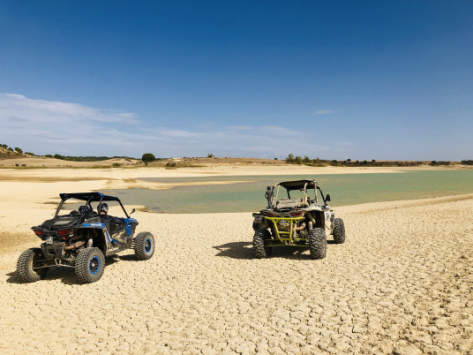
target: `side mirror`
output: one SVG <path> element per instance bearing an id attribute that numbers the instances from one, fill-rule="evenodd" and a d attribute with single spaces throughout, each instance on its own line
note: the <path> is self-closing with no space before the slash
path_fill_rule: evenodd
<path id="1" fill-rule="evenodd" d="M 136 209 L 134 207 L 130 213 L 130 215 L 134 213 L 135 211 L 136 213 Z"/>
<path id="2" fill-rule="evenodd" d="M 330 194 L 327 194 L 326 197 L 325 201 L 326 199 L 326 202 L 330 202 L 331 201 Z"/>

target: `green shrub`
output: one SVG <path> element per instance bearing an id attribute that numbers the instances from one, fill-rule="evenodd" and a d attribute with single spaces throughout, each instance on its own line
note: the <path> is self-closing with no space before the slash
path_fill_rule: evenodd
<path id="1" fill-rule="evenodd" d="M 155 156 L 151 153 L 145 153 L 144 155 L 143 153 L 142 160 L 145 164 L 147 166 L 149 162 L 152 162 L 156 160 Z"/>
<path id="2" fill-rule="evenodd" d="M 294 163 L 294 156 L 291 152 L 286 159 L 286 162 L 289 163 Z"/>

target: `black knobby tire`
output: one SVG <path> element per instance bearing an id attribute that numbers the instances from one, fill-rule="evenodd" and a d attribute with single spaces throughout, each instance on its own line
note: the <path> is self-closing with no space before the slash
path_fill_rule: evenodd
<path id="1" fill-rule="evenodd" d="M 136 237 L 134 241 L 134 245 L 135 255 L 139 260 L 146 260 L 150 259 L 153 255 L 155 250 L 155 240 L 153 235 L 149 232 L 140 232 Z"/>
<path id="2" fill-rule="evenodd" d="M 253 240 L 253 247 L 255 255 L 258 258 L 267 258 L 271 256 L 272 252 L 272 247 L 265 247 L 265 239 L 271 239 L 271 235 L 269 231 L 265 229 L 259 229 L 255 232 Z"/>
<path id="3" fill-rule="evenodd" d="M 23 252 L 20 256 L 17 263 L 17 273 L 21 281 L 26 282 L 35 282 L 45 278 L 49 268 L 34 269 L 35 264 L 37 264 L 36 260 L 43 258 L 42 253 L 40 248 L 32 248 Z"/>
<path id="4" fill-rule="evenodd" d="M 311 232 L 309 236 L 309 244 L 310 254 L 313 259 L 322 259 L 326 257 L 327 247 L 327 243 L 326 236 L 324 228 L 314 228 Z"/>
<path id="5" fill-rule="evenodd" d="M 335 218 L 334 223 L 333 235 L 334 241 L 337 244 L 341 244 L 345 242 L 345 229 L 343 220 L 340 218 Z"/>
<path id="6" fill-rule="evenodd" d="M 104 271 L 105 265 L 105 258 L 103 252 L 99 249 L 95 247 L 91 247 L 80 250 L 77 256 L 75 263 L 75 272 L 80 282 L 85 283 L 92 283 L 98 281 L 102 276 Z"/>

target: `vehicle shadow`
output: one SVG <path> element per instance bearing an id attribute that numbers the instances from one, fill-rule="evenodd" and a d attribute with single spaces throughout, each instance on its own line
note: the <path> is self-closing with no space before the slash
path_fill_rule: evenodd
<path id="1" fill-rule="evenodd" d="M 46 276 L 42 281 L 59 280 L 64 284 L 73 285 L 77 285 L 81 283 L 77 280 L 77 279 L 73 268 L 59 267 L 54 267 L 49 270 Z"/>
<path id="2" fill-rule="evenodd" d="M 60 267 L 53 267 L 49 269 L 49 270 L 46 276 L 43 280 L 37 282 L 44 282 L 61 279 L 61 282 L 65 284 L 81 284 L 77 280 L 75 276 L 74 270 L 72 268 Z M 7 283 L 18 284 L 28 284 L 27 282 L 23 282 L 18 276 L 17 272 L 15 271 L 7 274 L 8 278 L 6 281 Z"/>
<path id="3" fill-rule="evenodd" d="M 6 281 L 8 283 L 16 284 L 20 284 L 24 283 L 20 281 L 17 275 L 16 270 L 15 272 L 11 272 L 6 274 L 8 277 Z"/>
<path id="4" fill-rule="evenodd" d="M 135 262 L 139 261 L 135 255 L 133 254 L 130 254 L 126 255 L 122 255 L 118 256 L 120 260 L 131 261 L 135 261 Z"/>
<path id="5" fill-rule="evenodd" d="M 310 254 L 308 248 L 294 247 L 288 246 L 290 247 L 276 247 L 272 249 L 272 253 L 270 258 L 276 259 L 277 258 L 291 259 L 300 260 L 311 259 Z"/>
<path id="6" fill-rule="evenodd" d="M 225 257 L 229 257 L 235 259 L 252 259 L 254 256 L 252 246 L 252 242 L 231 242 L 233 243 L 228 243 L 218 246 L 213 246 L 214 249 L 218 250 L 216 256 Z"/>
<path id="7" fill-rule="evenodd" d="M 219 250 L 216 256 L 233 258 L 234 259 L 257 259 L 254 255 L 253 246 L 252 242 L 233 242 L 217 246 L 213 246 L 214 249 Z M 303 259 L 311 259 L 310 253 L 308 248 L 292 247 L 274 247 L 272 250 L 271 258 Z M 327 240 L 327 244 L 335 244 L 335 240 Z"/>
<path id="8" fill-rule="evenodd" d="M 62 283 L 70 285 L 78 285 L 83 284 L 78 281 L 73 268 L 65 267 L 51 267 L 48 272 L 45 278 L 38 282 L 45 282 L 60 279 Z M 7 274 L 8 278 L 6 281 L 7 283 L 18 284 L 28 284 L 20 280 L 18 276 L 16 271 Z M 106 266 L 111 265 L 120 260 L 114 257 L 106 257 Z"/>

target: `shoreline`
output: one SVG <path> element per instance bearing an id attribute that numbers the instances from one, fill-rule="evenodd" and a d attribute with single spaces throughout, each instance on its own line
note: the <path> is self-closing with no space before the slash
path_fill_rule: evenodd
<path id="1" fill-rule="evenodd" d="M 95 191 L 109 189 L 131 189 L 138 188 L 160 190 L 180 186 L 215 185 L 250 182 L 252 181 L 209 181 L 165 183 L 140 180 L 142 178 L 181 178 L 227 176 L 266 176 L 289 175 L 305 175 L 309 178 L 313 176 L 322 175 L 378 174 L 401 173 L 416 171 L 437 171 L 470 170 L 465 169 L 418 167 L 383 168 L 379 167 L 359 167 L 355 168 L 345 167 L 316 167 L 286 165 L 282 166 L 225 166 L 171 169 L 150 167 L 146 168 L 80 169 L 71 168 L 23 169 L 0 169 L 0 183 L 42 183 L 47 184 L 65 182 L 79 182 L 88 181 L 92 187 L 86 190 Z"/>
<path id="2" fill-rule="evenodd" d="M 1 213 L 9 216 L 13 214 L 9 212 L 12 206 L 16 206 L 20 209 L 31 209 L 32 204 L 37 209 L 52 209 L 51 203 L 55 203 L 58 199 L 58 194 L 65 191 L 70 192 L 98 191 L 119 189 L 126 190 L 138 188 L 143 189 L 160 190 L 183 186 L 224 185 L 251 182 L 251 179 L 245 180 L 181 182 L 153 182 L 141 180 L 139 178 L 175 178 L 210 177 L 223 176 L 227 177 L 293 175 L 305 175 L 309 178 L 317 175 L 334 174 L 340 175 L 353 174 L 364 174 L 405 173 L 409 171 L 449 171 L 453 169 L 443 169 L 431 168 L 427 169 L 403 168 L 392 169 L 376 168 L 345 168 L 337 167 L 317 168 L 302 166 L 286 166 L 282 167 L 266 166 L 234 167 L 225 167 L 211 168 L 184 168 L 180 169 L 148 168 L 125 169 L 120 168 L 110 169 L 45 169 L 0 171 L 0 209 Z M 130 207 L 145 209 L 144 205 L 130 205 Z M 450 196 L 458 196 L 457 193 Z M 0 222 L 4 221 L 0 216 Z"/>

